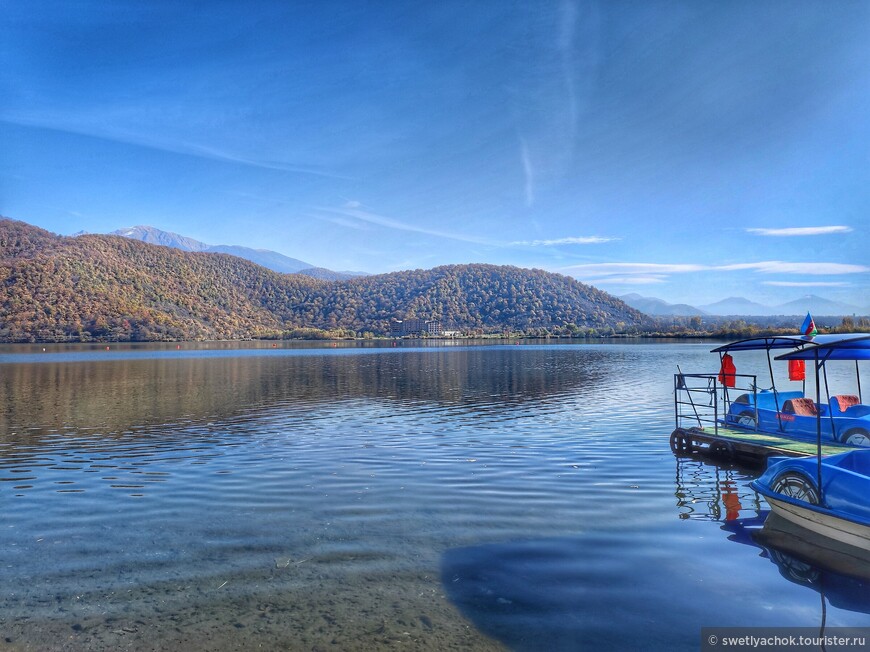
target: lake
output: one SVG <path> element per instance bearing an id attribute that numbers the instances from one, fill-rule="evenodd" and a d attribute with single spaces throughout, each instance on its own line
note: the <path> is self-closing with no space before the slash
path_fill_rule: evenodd
<path id="1" fill-rule="evenodd" d="M 667 444 L 674 424 L 673 373 L 717 371 L 712 343 L 661 343 L 424 345 L 407 343 L 109 345 L 93 346 L 25 345 L 0 347 L 0 650 L 280 650 L 580 650 L 698 650 L 702 626 L 870 627 L 869 569 L 834 569 L 764 547 L 747 530 L 765 517 L 767 505 L 748 485 L 760 470 L 675 456 Z M 766 374 L 766 361 L 735 356 L 739 373 Z"/>

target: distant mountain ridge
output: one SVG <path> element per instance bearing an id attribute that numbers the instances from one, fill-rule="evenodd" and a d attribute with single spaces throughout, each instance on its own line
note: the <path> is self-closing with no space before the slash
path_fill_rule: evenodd
<path id="1" fill-rule="evenodd" d="M 635 293 L 624 295 L 618 297 L 629 305 L 646 314 L 652 316 L 688 316 L 705 315 L 706 313 L 690 305 L 684 304 L 671 304 L 657 298 L 651 297 L 645 297 Z"/>
<path id="2" fill-rule="evenodd" d="M 257 249 L 235 245 L 212 245 L 175 233 L 161 230 L 151 226 L 141 225 L 119 229 L 108 235 L 117 235 L 153 244 L 170 247 L 190 252 L 224 253 L 246 259 L 279 273 L 298 273 L 329 280 L 342 280 L 363 275 L 362 273 L 346 272 L 336 272 L 317 267 L 307 262 L 286 256 L 273 250 Z"/>
<path id="3" fill-rule="evenodd" d="M 804 315 L 808 312 L 814 315 L 825 316 L 845 316 L 870 313 L 870 309 L 864 309 L 840 302 L 833 301 L 814 295 L 808 295 L 786 303 L 773 306 L 764 305 L 742 297 L 730 297 L 714 303 L 695 307 L 687 304 L 672 304 L 656 297 L 646 297 L 633 293 L 618 297 L 631 306 L 651 316 L 762 316 L 766 317 Z"/>
<path id="4" fill-rule="evenodd" d="M 750 301 L 741 297 L 733 297 L 711 304 L 699 307 L 711 314 L 718 315 L 775 316 L 804 315 L 808 312 L 821 316 L 840 316 L 861 314 L 862 310 L 858 307 L 812 295 L 804 295 L 803 297 L 781 304 L 769 306 Z"/>
<path id="5" fill-rule="evenodd" d="M 814 314 L 823 315 L 845 315 L 866 314 L 868 313 L 855 306 L 813 295 L 806 295 L 798 299 L 780 305 L 775 308 L 784 312 L 781 314 L 803 314 L 808 311 Z"/>
<path id="6" fill-rule="evenodd" d="M 152 244 L 171 247 L 185 251 L 195 252 L 206 251 L 211 246 L 197 240 L 171 232 L 161 230 L 150 226 L 141 225 L 137 226 L 124 228 L 113 231 L 108 235 L 117 235 L 143 241 Z"/>
<path id="7" fill-rule="evenodd" d="M 367 333 L 389 335 L 391 319 L 439 319 L 448 327 L 468 333 L 524 332 L 539 335 L 551 333 L 591 335 L 627 332 L 644 324 L 644 315 L 611 295 L 569 277 L 543 271 L 482 264 L 458 265 L 361 277 L 343 281 L 325 281 L 299 274 L 280 274 L 242 258 L 206 252 L 190 252 L 114 235 L 59 236 L 22 222 L 0 219 L 0 342 L 124 340 L 204 340 L 290 337 L 305 329 L 342 335 Z"/>
<path id="8" fill-rule="evenodd" d="M 728 298 L 709 304 L 698 307 L 710 314 L 717 315 L 765 315 L 772 314 L 769 307 L 763 305 L 743 297 L 728 297 Z"/>

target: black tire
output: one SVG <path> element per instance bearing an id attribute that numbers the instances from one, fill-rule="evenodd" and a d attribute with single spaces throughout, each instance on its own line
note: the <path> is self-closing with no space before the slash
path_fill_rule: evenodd
<path id="1" fill-rule="evenodd" d="M 841 441 L 849 445 L 858 446 L 863 446 L 867 447 L 870 446 L 870 433 L 866 430 L 862 428 L 854 428 L 849 430 L 842 436 Z"/>
<path id="2" fill-rule="evenodd" d="M 670 441 L 671 448 L 674 453 L 681 454 L 687 454 L 691 452 L 691 446 L 688 437 L 680 431 L 674 431 L 671 436 Z"/>
<path id="3" fill-rule="evenodd" d="M 771 490 L 782 495 L 815 505 L 819 505 L 819 495 L 814 483 L 804 475 L 800 473 L 791 471 L 786 471 L 775 478 L 771 485 Z"/>
<path id="4" fill-rule="evenodd" d="M 732 460 L 734 457 L 734 450 L 730 442 L 719 441 L 711 444 L 709 448 L 709 453 L 713 456 L 726 460 Z"/>

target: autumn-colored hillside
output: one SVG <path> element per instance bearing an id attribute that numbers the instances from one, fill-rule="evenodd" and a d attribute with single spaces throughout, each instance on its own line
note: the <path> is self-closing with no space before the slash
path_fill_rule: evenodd
<path id="1" fill-rule="evenodd" d="M 288 336 L 302 328 L 344 332 L 387 334 L 390 320 L 414 317 L 439 320 L 459 330 L 484 332 L 517 331 L 580 332 L 622 330 L 639 325 L 643 315 L 614 297 L 564 276 L 541 271 L 490 265 L 456 265 L 329 282 L 301 274 L 278 274 L 243 259 L 223 254 L 185 252 L 117 236 L 91 235 L 61 237 L 21 222 L 0 219 L 0 341 L 42 341 L 235 339 Z"/>

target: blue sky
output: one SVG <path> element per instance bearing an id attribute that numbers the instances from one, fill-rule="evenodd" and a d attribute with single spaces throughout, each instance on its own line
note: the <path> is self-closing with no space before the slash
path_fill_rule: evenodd
<path id="1" fill-rule="evenodd" d="M 477 262 L 535 267 L 570 275 L 617 295 L 632 292 L 698 305 L 737 295 L 773 305 L 816 293 L 864 308 L 870 306 L 870 256 L 867 251 L 870 196 L 870 3 L 862 1 L 632 1 L 292 2 L 0 0 L 0 213 L 63 234 L 147 224 L 212 243 L 273 249 L 319 266 L 372 273 Z"/>

